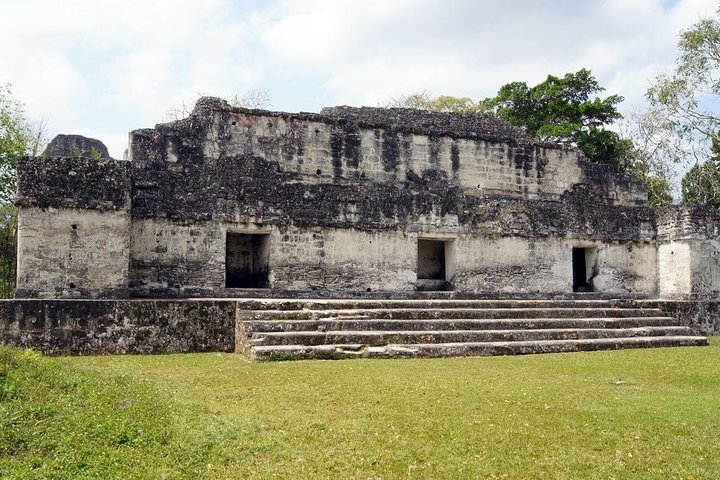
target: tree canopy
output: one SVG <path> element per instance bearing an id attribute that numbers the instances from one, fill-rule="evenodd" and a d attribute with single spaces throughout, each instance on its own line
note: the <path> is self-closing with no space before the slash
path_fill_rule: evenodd
<path id="1" fill-rule="evenodd" d="M 21 103 L 12 97 L 10 85 L 0 85 L 0 206 L 11 203 L 15 190 L 17 161 L 24 155 L 37 154 L 43 140 L 42 135 L 42 128 L 34 129 L 26 117 Z"/>
<path id="2" fill-rule="evenodd" d="M 427 92 L 420 92 L 391 98 L 383 105 L 387 108 L 393 107 L 410 108 L 439 112 L 466 114 L 469 113 L 483 113 L 489 108 L 481 102 L 475 101 L 468 97 L 457 97 L 446 95 L 441 95 L 434 97 Z"/>
<path id="3" fill-rule="evenodd" d="M 524 127 L 532 135 L 542 140 L 555 141 L 564 141 L 576 139 L 578 134 L 582 129 L 597 128 L 611 123 L 621 117 L 615 106 L 624 99 L 616 94 L 603 99 L 591 96 L 604 90 L 588 69 L 582 69 L 575 73 L 568 73 L 562 78 L 550 75 L 543 82 L 531 87 L 524 82 L 513 82 L 502 86 L 495 97 L 486 99 L 483 103 L 489 107 L 500 117 L 515 125 Z"/>
<path id="4" fill-rule="evenodd" d="M 718 141 L 720 133 L 720 23 L 720 8 L 714 18 L 702 19 L 688 29 L 682 32 L 678 43 L 679 55 L 674 69 L 670 72 L 659 75 L 652 87 L 648 89 L 647 97 L 651 104 L 650 114 L 657 118 L 655 144 L 662 147 L 658 151 L 666 163 L 693 165 L 683 178 L 682 183 L 683 201 L 690 203 L 703 203 L 719 206 L 720 162 L 720 145 Z"/>
<path id="5" fill-rule="evenodd" d="M 468 97 L 456 97 L 445 95 L 434 97 L 426 92 L 409 94 L 390 99 L 384 106 L 414 108 L 432 111 L 462 113 L 491 113 L 525 130 L 540 141 L 577 144 L 591 161 L 612 164 L 625 171 L 624 161 L 631 144 L 619 137 L 617 133 L 603 128 L 622 116 L 615 107 L 624 99 L 616 94 L 602 99 L 594 95 L 604 90 L 588 69 L 582 69 L 575 73 L 569 73 L 562 77 L 550 75 L 540 84 L 530 87 L 524 82 L 512 82 L 501 87 L 496 96 L 479 101 L 475 101 Z"/>
<path id="6" fill-rule="evenodd" d="M 705 162 L 696 164 L 685 174 L 682 180 L 682 191 L 683 201 L 687 203 L 700 204 L 705 204 L 720 208 L 720 138 L 714 137 L 712 140 L 712 146 L 713 156 Z"/>
<path id="7" fill-rule="evenodd" d="M 592 162 L 611 164 L 624 171 L 628 170 L 627 153 L 632 146 L 615 132 L 603 128 L 621 117 L 616 107 L 624 98 L 615 94 L 602 99 L 596 95 L 604 90 L 588 69 L 582 69 L 574 73 L 568 73 L 561 77 L 550 75 L 543 82 L 531 87 L 524 82 L 513 82 L 502 86 L 495 97 L 485 99 L 483 103 L 489 110 L 510 123 L 523 128 L 540 141 L 576 144 Z"/>
<path id="8" fill-rule="evenodd" d="M 10 85 L 0 85 L 0 298 L 11 298 L 13 294 L 15 285 L 17 210 L 12 203 L 15 192 L 16 178 L 16 169 L 18 161 L 23 155 L 37 154 L 43 140 L 43 130 L 41 126 L 34 129 L 26 118 L 21 103 L 12 97 Z"/>

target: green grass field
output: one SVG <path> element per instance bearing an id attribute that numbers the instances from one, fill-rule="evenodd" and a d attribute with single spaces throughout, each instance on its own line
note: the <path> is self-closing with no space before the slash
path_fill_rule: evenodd
<path id="1" fill-rule="evenodd" d="M 43 358 L 36 354 L 0 347 L 0 478 L 360 478 L 574 478 L 720 478 L 720 339 L 713 339 L 711 347 L 503 357 L 409 360 L 306 361 L 255 364 L 242 357 L 228 354 L 105 357 Z"/>

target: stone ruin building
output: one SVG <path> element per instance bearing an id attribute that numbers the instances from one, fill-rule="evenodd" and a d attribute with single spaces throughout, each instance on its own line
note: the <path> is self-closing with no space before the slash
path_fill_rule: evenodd
<path id="1" fill-rule="evenodd" d="M 492 116 L 444 114 L 405 109 L 333 107 L 319 112 L 294 114 L 235 108 L 216 98 L 201 98 L 189 118 L 131 132 L 127 160 L 78 155 L 25 158 L 18 167 L 18 258 L 16 298 L 0 303 L 0 340 L 56 353 L 150 353 L 220 350 L 249 352 L 254 358 L 475 355 L 707 344 L 706 335 L 716 333 L 720 274 L 720 216 L 715 209 L 695 207 L 649 208 L 643 186 L 607 166 L 589 163 L 576 148 L 537 142 L 516 128 Z"/>

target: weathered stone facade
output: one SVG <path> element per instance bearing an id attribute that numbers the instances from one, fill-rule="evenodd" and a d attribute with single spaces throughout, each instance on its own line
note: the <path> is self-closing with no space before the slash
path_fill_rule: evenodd
<path id="1" fill-rule="evenodd" d="M 516 128 L 490 116 L 463 116 L 398 109 L 334 107 L 317 114 L 293 114 L 235 108 L 218 99 L 202 98 L 188 119 L 131 132 L 128 160 L 79 158 L 27 158 L 20 162 L 17 201 L 19 207 L 17 299 L 54 299 L 41 305 L 29 300 L 4 305 L 2 334 L 16 343 L 41 344 L 47 352 L 140 352 L 232 349 L 236 315 L 232 301 L 157 304 L 128 298 L 325 297 L 410 298 L 418 291 L 439 290 L 455 298 L 558 298 L 590 291 L 607 298 L 639 298 L 704 301 L 700 309 L 670 302 L 663 304 L 689 318 L 683 323 L 713 333 L 718 327 L 701 313 L 713 311 L 720 290 L 719 215 L 715 209 L 679 207 L 658 210 L 648 207 L 646 194 L 638 183 L 606 166 L 589 163 L 576 148 L 537 143 Z M 108 309 L 87 325 L 88 337 L 73 348 L 44 331 L 79 331 L 76 308 Z M 105 303 L 64 303 L 59 299 L 113 299 Z M 208 333 L 198 327 L 214 307 Z M 171 306 L 179 327 L 160 308 Z M 144 320 L 133 308 L 157 312 Z"/>
<path id="2" fill-rule="evenodd" d="M 27 159 L 21 163 L 18 196 L 21 209 L 18 297 L 195 297 L 243 295 L 228 278 L 251 273 L 256 263 L 259 278 L 237 286 L 317 293 L 448 289 L 471 292 L 561 293 L 584 288 L 606 293 L 655 293 L 657 289 L 657 213 L 647 206 L 646 196 L 638 184 L 604 166 L 590 164 L 573 148 L 535 143 L 522 132 L 492 117 L 427 113 L 412 110 L 336 107 L 317 114 L 290 114 L 232 108 L 218 99 L 202 98 L 190 118 L 131 133 L 129 161 L 77 159 Z M 586 286 L 573 281 L 573 249 L 584 249 Z M 251 251 L 246 258 L 231 249 Z"/>

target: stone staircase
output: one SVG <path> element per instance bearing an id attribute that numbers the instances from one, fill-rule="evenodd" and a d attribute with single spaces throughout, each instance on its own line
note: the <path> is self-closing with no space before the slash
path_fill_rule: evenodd
<path id="1" fill-rule="evenodd" d="M 690 328 L 677 325 L 677 320 L 654 308 L 642 308 L 642 303 L 634 300 L 586 299 L 541 300 L 537 299 L 468 300 L 444 299 L 367 300 L 347 299 L 339 300 L 257 299 L 238 302 L 237 350 L 259 360 L 326 359 L 369 357 L 428 357 L 523 354 L 635 348 L 708 345 L 707 338 L 695 335 Z"/>

